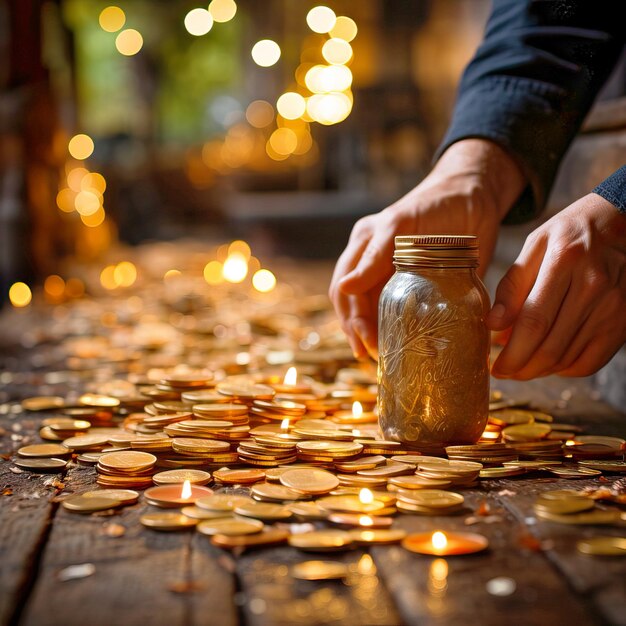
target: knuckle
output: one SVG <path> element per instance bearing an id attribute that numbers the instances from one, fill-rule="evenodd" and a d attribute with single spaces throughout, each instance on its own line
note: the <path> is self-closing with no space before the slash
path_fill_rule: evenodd
<path id="1" fill-rule="evenodd" d="M 546 334 L 550 327 L 550 322 L 547 317 L 547 316 L 537 309 L 530 309 L 523 312 L 518 322 L 521 328 L 533 336 L 542 336 Z"/>

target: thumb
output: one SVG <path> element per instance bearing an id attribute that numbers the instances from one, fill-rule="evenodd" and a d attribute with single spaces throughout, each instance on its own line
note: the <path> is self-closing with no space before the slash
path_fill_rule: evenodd
<path id="1" fill-rule="evenodd" d="M 496 331 L 508 328 L 514 323 L 536 280 L 545 254 L 546 244 L 544 240 L 527 239 L 525 244 L 517 259 L 501 280 L 497 287 L 493 306 L 487 317 L 486 321 L 489 328 Z"/>
<path id="2" fill-rule="evenodd" d="M 367 245 L 354 269 L 347 274 L 339 283 L 339 289 L 346 294 L 363 294 L 388 278 L 393 271 L 392 259 L 393 243 L 393 238 L 389 239 L 386 235 L 374 235 Z"/>

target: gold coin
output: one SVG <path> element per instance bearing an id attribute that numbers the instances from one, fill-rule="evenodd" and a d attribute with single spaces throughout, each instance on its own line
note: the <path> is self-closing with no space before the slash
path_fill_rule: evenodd
<path id="1" fill-rule="evenodd" d="M 339 579 L 347 577 L 349 573 L 349 569 L 347 565 L 343 563 L 334 561 L 306 561 L 300 563 L 294 564 L 291 569 L 292 576 L 297 579 L 314 581 L 321 580 L 328 580 Z"/>
<path id="2" fill-rule="evenodd" d="M 42 425 L 47 426 L 54 431 L 86 431 L 91 427 L 91 423 L 85 420 L 75 420 L 68 418 L 52 418 L 47 420 L 43 420 Z"/>
<path id="3" fill-rule="evenodd" d="M 248 405 L 229 403 L 221 403 L 219 404 L 194 404 L 192 409 L 195 414 L 223 416 L 240 416 L 248 414 Z"/>
<path id="4" fill-rule="evenodd" d="M 321 498 L 316 501 L 316 505 L 321 509 L 327 511 L 337 511 L 351 513 L 371 513 L 376 512 L 385 507 L 385 503 L 379 500 L 375 500 L 367 503 L 362 502 L 357 495 L 334 495 Z"/>
<path id="5" fill-rule="evenodd" d="M 63 441 L 63 445 L 72 450 L 79 451 L 86 451 L 101 448 L 109 444 L 109 437 L 107 434 L 99 435 L 89 434 L 68 438 Z"/>
<path id="6" fill-rule="evenodd" d="M 214 472 L 213 475 L 214 479 L 227 484 L 247 484 L 256 482 L 264 479 L 265 475 L 264 470 L 258 469 L 221 469 Z"/>
<path id="7" fill-rule="evenodd" d="M 113 408 L 120 405 L 120 399 L 100 394 L 86 393 L 79 397 L 78 401 L 81 405 L 100 408 Z"/>
<path id="8" fill-rule="evenodd" d="M 407 532 L 401 529 L 355 529 L 348 531 L 353 540 L 355 542 L 362 545 L 373 544 L 388 544 L 397 543 L 403 540 L 406 536 Z"/>
<path id="9" fill-rule="evenodd" d="M 586 467 L 579 467 L 575 468 L 569 467 L 550 467 L 546 469 L 551 473 L 562 478 L 587 478 L 599 476 L 603 473 L 599 470 Z"/>
<path id="10" fill-rule="evenodd" d="M 388 480 L 389 484 L 405 489 L 421 489 L 444 488 L 452 484 L 451 480 L 426 479 L 422 477 L 414 475 L 407 476 L 393 477 Z"/>
<path id="11" fill-rule="evenodd" d="M 293 547 L 306 551 L 334 551 L 352 548 L 354 544 L 352 536 L 348 532 L 339 530 L 318 530 L 292 535 L 289 538 L 289 544 Z"/>
<path id="12" fill-rule="evenodd" d="M 327 453 L 332 456 L 350 456 L 358 454 L 363 450 L 363 445 L 355 442 L 325 441 L 302 441 L 297 443 L 297 450 L 303 452 L 313 454 Z"/>
<path id="13" fill-rule="evenodd" d="M 184 483 L 187 479 L 190 483 L 198 485 L 204 485 L 210 482 L 211 478 L 210 472 L 192 469 L 177 469 L 173 470 L 168 470 L 154 474 L 152 478 L 154 483 L 157 485 Z"/>
<path id="14" fill-rule="evenodd" d="M 168 531 L 186 530 L 194 527 L 198 524 L 197 520 L 179 513 L 171 512 L 164 512 L 160 513 L 151 513 L 145 514 L 140 517 L 140 523 L 145 526 L 155 530 Z"/>
<path id="15" fill-rule="evenodd" d="M 274 521 L 287 519 L 292 516 L 291 511 L 285 506 L 277 504 L 260 502 L 250 502 L 248 503 L 239 505 L 235 507 L 234 512 L 239 515 L 266 521 Z"/>
<path id="16" fill-rule="evenodd" d="M 286 501 L 296 501 L 307 497 L 307 495 L 280 484 L 264 483 L 256 483 L 251 488 L 251 495 L 261 500 Z"/>
<path id="17" fill-rule="evenodd" d="M 589 510 L 595 508 L 595 502 L 592 498 L 584 497 L 575 497 L 559 499 L 545 499 L 540 496 L 535 500 L 534 507 L 536 512 L 540 511 L 558 514 L 570 514 L 577 513 Z"/>
<path id="18" fill-rule="evenodd" d="M 547 436 L 551 431 L 551 427 L 546 424 L 533 423 L 531 424 L 522 424 L 510 426 L 503 429 L 502 433 L 505 440 L 515 442 L 526 442 L 541 439 Z M 560 442 L 554 442 L 558 445 Z"/>
<path id="19" fill-rule="evenodd" d="M 37 396 L 35 397 L 27 398 L 21 401 L 21 406 L 24 410 L 33 411 L 45 411 L 63 407 L 65 403 L 64 398 L 57 396 Z"/>
<path id="20" fill-rule="evenodd" d="M 431 509 L 446 509 L 452 507 L 456 507 L 464 503 L 464 496 L 458 493 L 433 489 L 422 489 L 408 495 L 408 492 L 404 492 L 400 495 L 399 499 L 410 502 L 419 506 L 427 507 Z"/>
<path id="21" fill-rule="evenodd" d="M 84 498 L 111 498 L 118 501 L 123 505 L 128 505 L 136 503 L 139 498 L 139 493 L 136 491 L 128 489 L 100 489 L 98 490 L 92 490 L 79 494 Z"/>
<path id="22" fill-rule="evenodd" d="M 522 467 L 516 466 L 509 467 L 499 467 L 485 468 L 481 470 L 479 474 L 480 478 L 488 479 L 489 478 L 498 478 L 519 475 L 526 473 L 526 469 Z"/>
<path id="23" fill-rule="evenodd" d="M 216 386 L 216 390 L 221 394 L 225 396 L 239 398 L 247 400 L 270 400 L 274 397 L 275 393 L 274 389 L 266 385 L 247 383 L 241 383 L 221 382 Z"/>
<path id="24" fill-rule="evenodd" d="M 102 497 L 85 497 L 82 495 L 78 495 L 67 498 L 61 502 L 62 506 L 69 511 L 81 513 L 91 513 L 121 506 L 122 503 L 118 500 L 112 498 Z"/>
<path id="25" fill-rule="evenodd" d="M 22 447 L 17 450 L 17 454 L 22 457 L 48 458 L 67 455 L 70 454 L 70 450 L 63 445 L 59 444 L 50 443 L 46 444 L 35 444 Z"/>
<path id="26" fill-rule="evenodd" d="M 534 415 L 532 411 L 505 408 L 500 410 L 489 413 L 489 421 L 492 423 L 503 426 L 526 424 L 532 423 L 534 420 Z"/>
<path id="27" fill-rule="evenodd" d="M 616 510 L 612 510 L 592 509 L 592 510 L 579 513 L 569 514 L 560 514 L 539 510 L 535 510 L 536 514 L 539 518 L 547 521 L 561 523 L 571 525 L 617 524 L 622 523 L 626 521 L 626 515 Z"/>
<path id="28" fill-rule="evenodd" d="M 269 527 L 255 534 L 229 536 L 224 534 L 213 535 L 211 539 L 211 543 L 222 548 L 247 548 L 281 544 L 286 542 L 290 534 L 287 530 Z"/>
<path id="29" fill-rule="evenodd" d="M 339 485 L 339 481 L 336 476 L 327 471 L 319 469 L 294 469 L 283 473 L 280 477 L 281 484 L 302 493 L 315 495 L 328 493 L 334 489 Z"/>
<path id="30" fill-rule="evenodd" d="M 181 509 L 182 514 L 197 520 L 209 520 L 223 518 L 231 518 L 233 517 L 232 513 L 225 511 L 212 511 L 203 509 L 196 506 L 186 506 Z"/>
<path id="31" fill-rule="evenodd" d="M 113 452 L 102 455 L 98 462 L 104 467 L 121 472 L 138 471 L 152 468 L 157 461 L 157 457 L 150 453 L 137 451 L 124 451 L 120 452 Z"/>
<path id="32" fill-rule="evenodd" d="M 174 438 L 172 441 L 172 447 L 175 451 L 180 452 L 207 453 L 222 452 L 230 450 L 230 445 L 228 442 L 210 439 L 196 438 Z"/>
<path id="33" fill-rule="evenodd" d="M 19 458 L 15 459 L 14 463 L 18 468 L 36 472 L 57 472 L 63 470 L 66 466 L 68 462 L 67 460 L 60 459 L 52 457 L 54 458 L 25 458 L 21 459 Z"/>
<path id="34" fill-rule="evenodd" d="M 622 461 L 598 460 L 593 461 L 579 461 L 579 465 L 609 473 L 622 473 L 626 472 L 626 462 Z"/>
<path id="35" fill-rule="evenodd" d="M 263 522 L 255 519 L 234 518 L 224 518 L 212 520 L 203 520 L 197 525 L 197 530 L 203 534 L 210 535 L 214 535 L 219 534 L 231 536 L 236 535 L 244 535 L 257 533 L 261 532 L 264 528 Z"/>
<path id="36" fill-rule="evenodd" d="M 322 509 L 314 502 L 298 502 L 288 505 L 289 510 L 295 515 L 306 520 L 316 521 L 319 520 L 325 520 L 328 513 Z"/>
<path id="37" fill-rule="evenodd" d="M 601 556 L 626 556 L 626 537 L 607 537 L 596 537 L 582 540 L 577 543 L 577 548 L 580 552 L 588 555 Z"/>
<path id="38" fill-rule="evenodd" d="M 236 508 L 234 507 L 252 502 L 251 497 L 232 494 L 214 494 L 200 498 L 195 501 L 196 506 L 205 510 L 217 512 L 231 512 Z"/>

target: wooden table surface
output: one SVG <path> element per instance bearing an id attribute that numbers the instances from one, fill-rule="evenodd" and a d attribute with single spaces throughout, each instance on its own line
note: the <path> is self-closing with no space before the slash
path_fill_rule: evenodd
<path id="1" fill-rule="evenodd" d="M 393 525 L 410 531 L 465 530 L 482 533 L 490 539 L 490 550 L 477 555 L 439 559 L 413 554 L 398 546 L 381 546 L 323 555 L 307 554 L 287 546 L 234 554 L 211 545 L 208 537 L 193 532 L 159 533 L 140 526 L 139 517 L 149 507 L 141 501 L 109 515 L 76 515 L 61 507 L 57 498 L 95 488 L 95 468 L 75 466 L 60 474 L 17 473 L 12 460 L 17 448 L 38 441 L 38 425 L 53 413 L 22 413 L 18 401 L 31 395 L 63 394 L 63 384 L 45 373 L 53 368 L 27 335 L 4 315 L 0 319 L 0 624 L 39 626 L 62 624 L 66 626 L 156 625 L 179 626 L 248 624 L 252 626 L 304 625 L 445 625 L 474 624 L 557 625 L 626 624 L 626 557 L 588 557 L 576 551 L 576 542 L 582 538 L 605 535 L 626 536 L 626 529 L 613 526 L 570 526 L 538 521 L 531 507 L 536 494 L 547 490 L 607 485 L 621 478 L 614 474 L 591 480 L 563 480 L 540 475 L 481 481 L 480 486 L 462 491 L 473 514 L 430 518 L 398 513 Z M 552 413 L 558 421 L 584 426 L 586 433 L 626 437 L 626 415 L 595 398 L 584 380 L 550 378 L 529 382 L 495 381 L 494 386 L 510 396 L 529 398 L 534 406 Z M 352 572 L 346 581 L 312 582 L 297 580 L 290 575 L 290 565 L 301 561 L 328 558 L 349 564 Z M 68 566 L 88 563 L 96 568 L 91 576 L 62 582 L 58 574 Z M 507 595 L 493 595 L 494 578 L 516 588 Z M 115 538 L 106 533 L 111 523 L 125 527 L 124 534 Z M 9 346 L 1 341 L 2 333 L 23 337 Z M 475 515 L 488 507 L 491 515 Z"/>

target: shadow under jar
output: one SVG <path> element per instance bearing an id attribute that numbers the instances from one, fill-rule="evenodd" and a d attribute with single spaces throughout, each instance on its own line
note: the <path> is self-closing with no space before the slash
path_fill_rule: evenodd
<path id="1" fill-rule="evenodd" d="M 400 441 L 413 448 L 436 451 L 447 445 L 477 442 L 484 430 L 488 416 L 490 335 L 485 322 L 489 307 L 489 296 L 476 271 L 478 264 L 478 239 L 473 236 L 432 235 L 428 236 L 399 236 L 395 238 L 394 264 L 396 271 L 382 291 L 379 303 L 379 395 L 378 406 L 380 425 L 386 438 Z"/>

